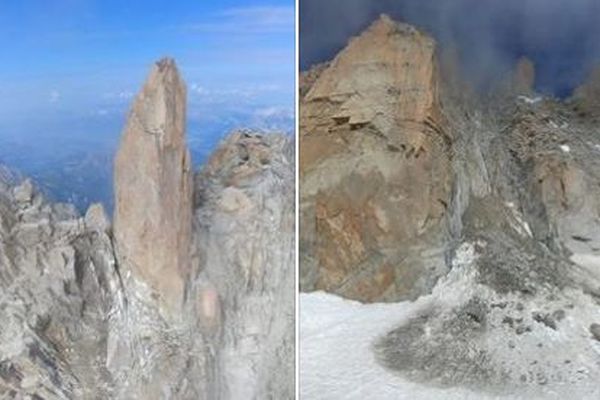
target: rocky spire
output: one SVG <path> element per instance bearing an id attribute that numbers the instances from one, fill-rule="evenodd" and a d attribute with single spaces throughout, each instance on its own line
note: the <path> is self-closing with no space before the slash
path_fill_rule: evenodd
<path id="1" fill-rule="evenodd" d="M 452 139 L 442 117 L 439 98 L 439 81 L 435 42 L 431 37 L 406 24 L 395 22 L 383 14 L 368 29 L 352 40 L 318 75 L 301 101 L 300 114 L 300 135 L 301 217 L 300 244 L 307 262 L 302 263 L 301 285 L 304 290 L 324 290 L 362 301 L 396 300 L 420 294 L 444 262 L 426 260 L 420 255 L 409 261 L 410 245 L 421 238 L 436 236 L 437 222 L 444 218 L 451 186 L 450 154 L 447 150 Z"/>
<path id="2" fill-rule="evenodd" d="M 352 39 L 348 45 L 332 62 L 319 77 L 306 96 L 307 103 L 328 99 L 345 102 L 332 118 L 339 124 L 346 121 L 353 127 L 357 127 L 372 123 L 386 130 L 387 116 L 393 115 L 410 131 L 420 131 L 420 127 L 413 129 L 407 125 L 419 125 L 429 118 L 434 118 L 438 88 L 437 66 L 435 62 L 435 41 L 411 26 L 393 21 L 386 15 L 381 15 L 368 29 L 359 36 Z M 410 141 L 416 145 L 423 136 L 420 132 L 410 132 Z M 313 130 L 310 124 L 314 118 L 307 119 L 307 132 Z M 381 102 L 382 97 L 393 101 Z M 365 80 L 365 74 L 371 78 Z"/>
<path id="3" fill-rule="evenodd" d="M 190 268 L 190 249 L 192 224 L 192 176 L 190 155 L 186 145 L 185 131 L 186 111 L 186 89 L 173 59 L 164 59 L 155 64 L 142 90 L 135 99 L 124 130 L 115 162 L 115 200 L 114 233 L 119 262 L 123 270 L 130 272 L 137 281 L 145 283 L 159 299 L 162 308 L 172 312 L 178 309 L 182 302 L 185 278 Z"/>
<path id="4" fill-rule="evenodd" d="M 532 92 L 534 87 L 535 81 L 535 67 L 533 63 L 529 58 L 525 57 L 521 57 L 517 62 L 515 69 L 513 73 L 512 82 L 514 90 L 518 93 L 526 94 Z"/>
<path id="5" fill-rule="evenodd" d="M 575 108 L 578 113 L 581 117 L 591 117 L 597 119 L 600 115 L 600 66 L 596 66 L 590 73 L 586 80 L 575 91 L 573 97 Z"/>

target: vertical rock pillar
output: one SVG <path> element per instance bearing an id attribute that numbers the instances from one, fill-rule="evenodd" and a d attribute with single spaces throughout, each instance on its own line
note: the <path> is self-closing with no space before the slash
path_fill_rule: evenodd
<path id="1" fill-rule="evenodd" d="M 192 171 L 190 154 L 187 148 L 185 131 L 186 111 L 186 89 L 173 59 L 163 59 L 155 64 L 143 88 L 135 99 L 123 133 L 114 166 L 115 201 L 114 232 L 120 266 L 126 271 L 130 271 L 134 279 L 147 285 L 159 301 L 161 308 L 172 314 L 180 308 L 183 299 L 184 285 L 190 266 L 190 249 L 192 230 Z"/>

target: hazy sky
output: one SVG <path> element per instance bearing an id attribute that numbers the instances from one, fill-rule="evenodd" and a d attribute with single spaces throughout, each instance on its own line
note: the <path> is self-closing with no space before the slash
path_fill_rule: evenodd
<path id="1" fill-rule="evenodd" d="M 52 199 L 73 202 L 83 211 L 93 201 L 101 201 L 110 209 L 112 194 L 112 161 L 128 109 L 154 62 L 165 55 L 175 58 L 188 86 L 188 142 L 194 162 L 197 166 L 209 156 L 220 139 L 233 129 L 243 127 L 292 131 L 294 118 L 295 71 L 294 0 L 13 0 L 0 1 L 0 47 L 5 54 L 0 62 L 0 162 L 32 178 Z"/>
<path id="2" fill-rule="evenodd" d="M 43 129 L 43 122 L 90 117 L 109 118 L 116 113 L 120 115 L 142 83 L 152 62 L 165 55 L 175 57 L 188 84 L 192 118 L 213 118 L 229 109 L 266 115 L 292 112 L 294 85 L 294 8 L 292 0 L 272 0 L 266 1 L 234 0 L 207 1 L 197 0 L 20 0 L 0 2 L 0 45 L 5 55 L 0 63 L 0 119 L 4 134 L 12 128 Z"/>
<path id="3" fill-rule="evenodd" d="M 600 64 L 600 0 L 301 0 L 300 5 L 300 32 L 301 68 L 305 69 L 314 63 L 330 59 L 344 46 L 350 36 L 357 34 L 381 13 L 387 13 L 396 19 L 411 23 L 431 33 L 444 46 L 456 46 L 461 54 L 466 76 L 479 85 L 488 82 L 504 72 L 521 56 L 529 56 L 536 64 L 538 78 L 536 84 L 539 90 L 564 96 L 585 77 L 593 66 Z"/>

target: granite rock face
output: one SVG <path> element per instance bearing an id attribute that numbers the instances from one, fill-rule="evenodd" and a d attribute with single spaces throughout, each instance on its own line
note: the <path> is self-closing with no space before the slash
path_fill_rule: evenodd
<path id="1" fill-rule="evenodd" d="M 240 131 L 227 138 L 196 177 L 195 212 L 196 235 L 202 267 L 194 281 L 192 298 L 204 307 L 205 297 L 216 291 L 219 295 L 221 316 L 225 323 L 221 328 L 217 357 L 223 376 L 219 381 L 218 394 L 224 398 L 245 399 L 294 399 L 294 363 L 295 339 L 295 276 L 294 147 L 291 138 L 281 135 L 262 135 L 247 131 Z M 213 332 L 211 319 L 205 329 Z"/>
<path id="2" fill-rule="evenodd" d="M 147 284 L 160 299 L 163 306 L 170 311 L 178 311 L 183 301 L 184 283 L 190 270 L 192 195 L 192 176 L 190 155 L 186 145 L 185 129 L 186 117 L 186 89 L 172 60 L 164 59 L 155 65 L 143 88 L 134 101 L 122 138 L 115 162 L 115 202 L 114 231 L 120 264 L 136 277 Z"/>
<path id="3" fill-rule="evenodd" d="M 422 296 L 420 311 L 376 342 L 374 348 L 380 364 L 417 382 L 445 386 L 461 386 L 484 392 L 536 398 L 556 398 L 549 394 L 570 388 L 582 398 L 593 399 L 600 373 L 600 358 L 591 328 L 599 319 L 600 262 L 597 245 L 600 232 L 598 200 L 598 170 L 597 152 L 600 147 L 598 127 L 585 118 L 580 118 L 569 103 L 546 99 L 535 102 L 523 102 L 515 92 L 511 104 L 494 104 L 472 108 L 465 119 L 455 112 L 450 120 L 462 137 L 456 142 L 462 148 L 455 160 L 456 180 L 455 197 L 452 203 L 453 229 L 447 243 L 450 272 L 440 279 L 430 295 Z M 453 104 L 460 104 L 460 98 L 453 98 Z"/>
<path id="4" fill-rule="evenodd" d="M 4 181 L 0 186 L 0 200 L 1 228 L 0 255 L 1 277 L 0 282 L 2 326 L 0 330 L 0 397 L 8 399 L 41 398 L 47 399 L 110 398 L 110 373 L 106 366 L 106 352 L 104 347 L 109 333 L 106 318 L 120 289 L 119 277 L 115 267 L 111 241 L 105 232 L 88 227 L 72 206 L 47 203 L 28 180 L 20 184 Z"/>
<path id="5" fill-rule="evenodd" d="M 432 98 L 419 78 L 422 71 L 435 71 L 436 58 L 419 58 L 405 50 L 413 48 L 417 39 L 409 34 L 397 35 L 392 32 L 412 32 L 403 25 L 395 25 L 384 17 L 346 47 L 317 78 L 301 102 L 301 149 L 313 146 L 316 152 L 301 162 L 301 189 L 301 272 L 303 290 L 323 289 L 366 302 L 404 299 L 409 292 L 420 296 L 414 303 L 414 312 L 398 321 L 396 327 L 370 343 L 379 365 L 418 384 L 448 387 L 467 387 L 476 394 L 481 392 L 518 398 L 561 398 L 555 393 L 576 392 L 580 398 L 596 399 L 600 368 L 597 334 L 600 317 L 600 192 L 600 130 L 594 115 L 594 79 L 582 86 L 571 99 L 560 101 L 535 93 L 535 68 L 526 60 L 519 61 L 511 78 L 498 82 L 497 92 L 482 94 L 460 88 L 460 77 L 445 75 L 438 80 L 435 107 L 420 107 Z M 357 135 L 367 135 L 367 126 L 382 126 L 380 120 L 398 115 L 423 115 L 417 110 L 435 110 L 436 132 L 444 132 L 443 147 L 418 176 L 403 160 L 389 165 L 392 172 L 413 171 L 410 180 L 396 181 L 371 175 L 367 180 L 361 174 L 369 157 L 386 160 L 380 149 L 365 138 L 354 147 Z M 340 95 L 334 83 L 319 91 L 320 81 L 341 82 L 354 77 L 353 94 L 363 100 L 369 98 L 366 88 L 379 80 L 379 68 L 391 64 L 381 52 L 374 63 L 365 45 L 363 59 L 356 57 L 355 67 L 334 72 L 337 64 L 344 62 L 348 50 L 368 39 L 380 49 L 398 40 L 394 54 L 400 59 L 388 74 L 401 74 L 405 62 L 419 70 L 396 96 L 406 96 L 408 105 L 381 90 L 372 105 L 359 102 L 355 115 L 376 115 L 364 126 L 351 126 L 352 119 L 333 119 L 343 114 L 346 97 Z M 378 141 L 417 133 L 398 123 L 388 135 L 376 135 Z M 370 212 L 369 204 L 381 193 L 397 205 Z M 427 212 L 437 200 L 444 201 L 443 213 Z M 394 233 L 412 227 L 423 227 L 411 235 Z M 386 260 L 387 270 L 376 269 L 374 260 Z M 423 212 L 428 216 L 425 223 L 413 224 Z M 378 42 L 372 36 L 381 29 L 386 33 Z M 413 276 L 429 277 L 429 287 Z M 370 288 L 357 294 L 348 287 Z M 320 107 L 315 107 L 315 93 L 319 93 Z M 354 76 L 355 68 L 369 70 Z M 389 256 L 395 250 L 406 258 Z M 338 176 L 347 177 L 343 184 L 337 182 Z M 411 256 L 418 247 L 421 257 Z M 391 242 L 380 239 L 386 233 Z M 344 281 L 344 285 L 323 284 Z"/>
<path id="6" fill-rule="evenodd" d="M 414 297 L 424 292 L 445 269 L 440 252 L 425 250 L 434 246 L 442 232 L 452 184 L 450 163 L 452 138 L 444 128 L 439 99 L 439 84 L 434 41 L 410 26 L 396 23 L 384 15 L 359 36 L 352 39 L 345 49 L 319 73 L 302 100 L 300 110 L 301 236 L 302 259 L 301 282 L 303 290 L 322 289 L 360 300 L 397 299 Z"/>
<path id="7" fill-rule="evenodd" d="M 8 168 L 0 167 L 0 375 L 0 399 L 31 399 L 292 399 L 294 395 L 294 144 L 286 135 L 243 132 L 230 135 L 194 179 L 185 139 L 185 87 L 172 60 L 163 60 L 155 65 L 143 89 L 134 102 L 115 164 L 116 207 L 113 225 L 100 204 L 92 205 L 82 217 L 72 205 L 48 203 L 31 181 L 13 177 Z"/>

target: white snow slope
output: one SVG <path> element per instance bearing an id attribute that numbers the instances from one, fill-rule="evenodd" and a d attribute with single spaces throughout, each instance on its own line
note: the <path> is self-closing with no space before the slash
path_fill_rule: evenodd
<path id="1" fill-rule="evenodd" d="M 519 393 L 511 395 L 498 395 L 476 392 L 463 388 L 439 388 L 411 382 L 379 365 L 372 350 L 373 342 L 408 319 L 428 301 L 427 296 L 414 302 L 362 304 L 322 292 L 300 293 L 300 397 L 304 400 L 329 400 L 360 399 L 385 400 L 389 399 L 402 400 L 442 400 L 539 399 L 571 399 L 585 400 L 600 399 L 600 382 L 597 388 L 576 388 L 567 386 L 555 388 L 533 386 L 530 390 L 519 389 Z"/>

